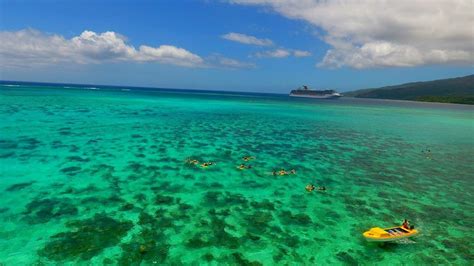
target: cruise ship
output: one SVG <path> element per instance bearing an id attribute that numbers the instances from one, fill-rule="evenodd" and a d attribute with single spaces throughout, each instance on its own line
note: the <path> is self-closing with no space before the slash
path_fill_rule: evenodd
<path id="1" fill-rule="evenodd" d="M 305 97 L 309 98 L 326 99 L 332 99 L 341 97 L 342 95 L 333 90 L 312 90 L 305 85 L 303 86 L 298 88 L 290 92 L 290 96 L 295 97 Z"/>

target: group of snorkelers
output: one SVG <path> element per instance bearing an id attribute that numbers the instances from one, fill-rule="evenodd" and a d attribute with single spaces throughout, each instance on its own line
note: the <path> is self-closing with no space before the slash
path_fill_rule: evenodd
<path id="1" fill-rule="evenodd" d="M 247 169 L 251 169 L 252 167 L 251 165 L 239 164 L 241 165 L 237 166 L 237 169 L 242 170 Z M 251 160 L 255 159 L 255 157 L 253 156 L 245 156 L 241 158 L 243 159 L 242 160 L 246 162 L 250 161 Z"/>
<path id="2" fill-rule="evenodd" d="M 272 171 L 272 175 L 275 176 L 293 175 L 296 174 L 296 170 L 294 169 L 289 170 L 291 171 L 287 171 L 283 168 L 278 171 L 274 170 Z M 198 160 L 189 158 L 186 161 L 186 163 L 194 165 L 198 165 L 203 168 L 206 168 L 213 165 L 215 164 L 212 162 L 205 162 L 201 164 L 200 164 Z M 326 191 L 326 187 L 324 186 L 320 186 L 316 187 L 315 185 L 311 184 L 307 184 L 305 188 L 306 192 L 311 192 L 315 190 L 320 191 Z M 237 169 L 242 170 L 247 169 L 251 169 L 252 167 L 251 165 L 241 164 L 237 167 Z M 241 159 L 246 162 L 247 162 L 256 158 L 252 156 L 245 156 L 241 158 Z"/>
<path id="3" fill-rule="evenodd" d="M 186 158 L 186 163 L 192 165 L 199 166 L 202 168 L 206 168 L 215 164 L 214 162 L 207 162 L 201 163 L 197 160 L 196 159 L 188 158 L 187 160 Z M 276 176 L 292 175 L 296 174 L 296 169 L 292 169 L 288 171 L 282 168 L 279 171 L 273 170 L 271 175 Z M 238 170 L 252 169 L 252 165 L 242 163 L 235 168 L 240 169 Z M 244 162 L 248 162 L 255 159 L 255 157 L 253 156 L 244 156 L 241 158 Z"/>
<path id="4" fill-rule="evenodd" d="M 326 187 L 324 186 L 319 186 L 317 187 L 312 184 L 307 184 L 305 188 L 307 192 L 311 192 L 315 190 L 322 191 L 326 191 Z"/>
<path id="5" fill-rule="evenodd" d="M 198 165 L 203 168 L 206 168 L 210 166 L 216 164 L 213 162 L 205 162 L 200 164 L 199 160 L 193 159 L 188 158 L 187 160 L 186 158 L 186 163 L 189 164 L 198 166 Z"/>
<path id="6" fill-rule="evenodd" d="M 192 165 L 199 166 L 202 168 L 206 168 L 215 164 L 214 162 L 205 162 L 201 163 L 197 160 L 196 159 L 188 158 L 187 160 L 186 158 L 186 163 Z M 250 165 L 240 164 L 237 168 L 241 170 L 246 169 L 250 169 L 253 167 Z M 253 156 L 245 156 L 241 159 L 246 162 L 247 162 L 254 159 L 256 158 Z"/>

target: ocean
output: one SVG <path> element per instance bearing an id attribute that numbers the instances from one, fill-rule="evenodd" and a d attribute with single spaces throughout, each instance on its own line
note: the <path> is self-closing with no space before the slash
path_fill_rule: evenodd
<path id="1" fill-rule="evenodd" d="M 474 194 L 474 107 L 461 105 L 341 98 L 337 100 L 296 99 L 283 95 L 271 94 L 68 85 L 3 82 L 0 86 L 0 265 L 208 265 L 470 265 L 474 260 Z M 388 227 L 401 224 L 407 218 L 421 233 L 407 241 L 382 245 L 367 242 L 361 234 L 372 227 Z M 326 187 L 325 191 L 306 192 L 306 184 Z"/>

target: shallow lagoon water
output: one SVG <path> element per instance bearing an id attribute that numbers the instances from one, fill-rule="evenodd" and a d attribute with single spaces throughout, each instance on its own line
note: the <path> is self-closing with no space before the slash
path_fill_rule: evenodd
<path id="1" fill-rule="evenodd" d="M 468 265 L 473 262 L 474 195 L 474 108 L 469 106 L 370 100 L 342 99 L 335 101 L 318 101 L 259 94 L 195 93 L 159 90 L 125 90 L 110 88 L 89 89 L 25 85 L 17 87 L 0 86 L 0 265 L 35 264 L 84 265 L 221 264 L 288 265 L 366 264 L 401 265 L 438 264 Z M 422 233 L 412 241 L 382 246 L 366 242 L 360 233 L 374 226 L 386 227 L 398 224 L 407 217 Z M 203 168 L 185 163 L 187 158 L 215 162 L 211 167 Z M 304 188 L 309 183 L 326 186 L 328 191 L 307 193 Z M 273 176 L 272 170 L 296 169 L 295 175 Z M 243 171 L 236 168 L 242 163 L 253 166 Z M 241 158 L 248 155 L 256 158 L 245 163 Z"/>

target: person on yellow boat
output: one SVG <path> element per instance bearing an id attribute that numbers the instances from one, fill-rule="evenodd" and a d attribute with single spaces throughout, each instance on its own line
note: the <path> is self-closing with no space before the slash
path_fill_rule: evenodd
<path id="1" fill-rule="evenodd" d="M 280 176 L 285 175 L 287 175 L 289 173 L 287 172 L 283 169 L 281 169 L 278 173 Z"/>
<path id="2" fill-rule="evenodd" d="M 410 229 L 410 227 L 409 223 L 407 219 L 404 219 L 404 221 L 402 225 L 402 227 L 406 229 Z"/>

